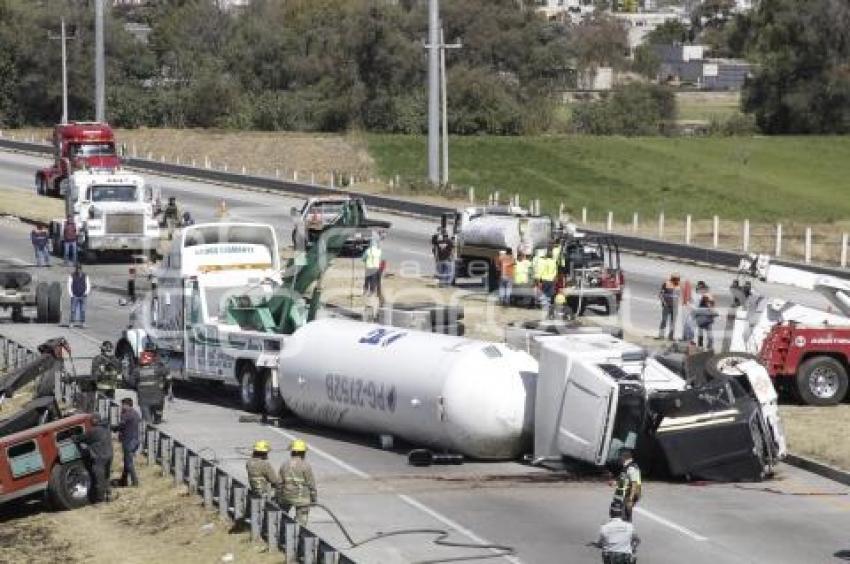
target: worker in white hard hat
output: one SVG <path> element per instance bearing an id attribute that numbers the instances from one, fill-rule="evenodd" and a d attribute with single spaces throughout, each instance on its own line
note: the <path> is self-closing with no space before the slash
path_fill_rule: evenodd
<path id="1" fill-rule="evenodd" d="M 280 480 L 274 470 L 268 459 L 268 455 L 271 449 L 269 441 L 265 440 L 259 440 L 254 443 L 253 448 L 252 456 L 246 463 L 246 468 L 250 491 L 254 495 L 267 500 L 272 498 L 280 486 Z"/>
<path id="2" fill-rule="evenodd" d="M 306 441 L 299 439 L 294 439 L 290 446 L 290 460 L 284 463 L 280 468 L 281 494 L 279 502 L 283 510 L 288 513 L 290 508 L 294 507 L 296 520 L 301 526 L 306 526 L 309 512 L 310 505 L 317 502 L 317 491 L 315 479 L 310 465 L 306 460 L 307 446 Z"/>

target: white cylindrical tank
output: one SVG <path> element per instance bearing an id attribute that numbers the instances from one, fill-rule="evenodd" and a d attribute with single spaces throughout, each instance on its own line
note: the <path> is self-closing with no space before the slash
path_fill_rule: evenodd
<path id="1" fill-rule="evenodd" d="M 544 247 L 549 243 L 551 236 L 551 220 L 546 217 L 526 217 L 502 215 L 484 215 L 473 219 L 462 227 L 460 236 L 462 244 L 468 245 L 510 249 L 515 253 L 521 250 L 530 250 Z"/>
<path id="2" fill-rule="evenodd" d="M 531 439 L 537 362 L 529 355 L 500 344 L 340 319 L 322 319 L 308 323 L 286 341 L 281 359 L 280 390 L 287 407 L 304 419 L 339 428 L 362 432 L 394 435 L 415 444 L 461 454 L 478 459 L 512 459 L 527 451 Z"/>

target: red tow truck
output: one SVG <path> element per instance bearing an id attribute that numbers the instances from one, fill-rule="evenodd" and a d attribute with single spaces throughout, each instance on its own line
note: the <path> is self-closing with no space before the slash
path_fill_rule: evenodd
<path id="1" fill-rule="evenodd" d="M 59 198 L 64 197 L 70 174 L 76 170 L 85 169 L 115 169 L 120 167 L 121 161 L 116 151 L 114 133 L 108 124 L 96 122 L 73 122 L 65 124 L 59 124 L 55 126 L 53 135 L 54 163 L 50 166 L 36 172 L 35 183 L 37 194 Z"/>
<path id="2" fill-rule="evenodd" d="M 774 299 L 761 295 L 750 286 L 745 289 L 738 283 L 733 284 L 732 291 L 739 306 L 735 311 L 728 351 L 743 352 L 758 357 L 778 387 L 789 391 L 805 404 L 821 406 L 837 405 L 847 396 L 850 367 L 850 281 L 820 274 L 803 269 L 770 263 L 769 256 L 754 255 L 741 261 L 739 272 L 760 281 L 786 285 L 813 291 L 821 295 L 829 304 L 828 311 L 780 299 Z"/>

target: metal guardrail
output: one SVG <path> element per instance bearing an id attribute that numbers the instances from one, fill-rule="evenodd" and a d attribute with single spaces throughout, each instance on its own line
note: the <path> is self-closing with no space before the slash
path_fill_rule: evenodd
<path id="1" fill-rule="evenodd" d="M 454 212 L 455 208 L 399 199 L 381 195 L 361 193 L 351 190 L 250 175 L 137 158 L 124 158 L 127 165 L 141 170 L 259 188 L 308 196 L 348 193 L 362 197 L 368 206 L 392 212 L 416 215 L 435 219 L 447 212 Z M 692 261 L 699 261 L 721 266 L 737 267 L 742 254 L 732 251 L 704 248 L 685 244 L 600 231 L 582 229 L 591 234 L 610 237 L 623 249 L 654 254 Z M 0 139 L 0 148 L 47 154 L 53 152 L 49 145 L 5 139 Z M 848 277 L 848 270 L 824 266 L 809 265 L 776 259 L 772 263 L 805 269 L 819 274 Z"/>
<path id="2" fill-rule="evenodd" d="M 141 422 L 140 437 L 145 437 L 140 448 L 149 465 L 160 464 L 164 476 L 170 476 L 175 486 L 186 485 L 190 493 L 201 496 L 205 508 L 209 510 L 217 508 L 220 517 L 237 524 L 246 522 L 250 524 L 251 541 L 265 540 L 271 552 L 285 554 L 287 563 L 318 564 L 355 564 L 357 563 L 308 528 L 300 525 L 275 503 L 252 495 L 246 485 L 216 464 L 215 460 L 206 457 L 169 434 L 146 422 Z M 5 336 L 0 335 L 0 365 L 4 371 L 17 368 L 35 359 L 39 353 Z M 118 424 L 120 416 L 120 405 L 111 399 L 98 394 L 97 403 L 98 413 L 113 426 Z M 57 395 L 70 405 L 76 394 L 78 386 L 59 381 L 57 376 Z"/>

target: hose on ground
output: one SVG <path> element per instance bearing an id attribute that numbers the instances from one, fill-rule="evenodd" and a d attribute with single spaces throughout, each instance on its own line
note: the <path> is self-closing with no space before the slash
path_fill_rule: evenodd
<path id="1" fill-rule="evenodd" d="M 499 544 L 457 542 L 448 540 L 452 532 L 442 529 L 421 528 L 401 529 L 377 533 L 371 537 L 358 541 L 353 538 L 347 529 L 333 511 L 324 505 L 312 502 L 311 507 L 318 507 L 328 514 L 342 533 L 352 549 L 376 541 L 396 536 L 409 535 L 434 535 L 433 544 L 444 547 L 477 550 L 487 550 L 492 552 L 488 554 L 452 557 L 418 561 L 413 564 L 434 564 L 496 558 L 515 555 L 516 551 L 513 547 Z"/>

